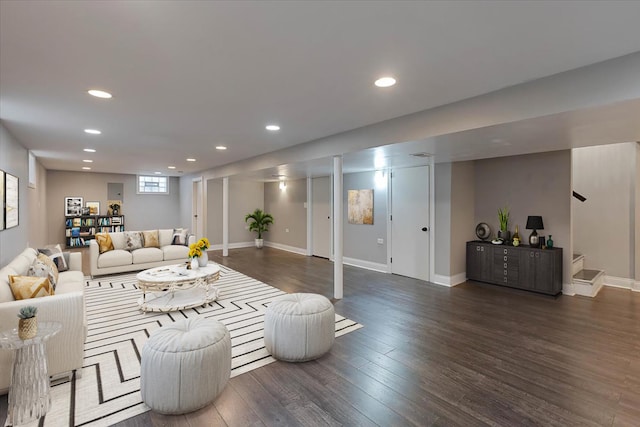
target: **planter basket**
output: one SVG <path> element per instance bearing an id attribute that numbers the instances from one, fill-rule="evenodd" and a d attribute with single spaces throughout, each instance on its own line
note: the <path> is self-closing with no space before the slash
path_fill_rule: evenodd
<path id="1" fill-rule="evenodd" d="M 36 336 L 37 332 L 37 318 L 35 317 L 25 319 L 19 319 L 18 330 L 18 335 L 20 339 L 25 340 L 30 339 Z"/>

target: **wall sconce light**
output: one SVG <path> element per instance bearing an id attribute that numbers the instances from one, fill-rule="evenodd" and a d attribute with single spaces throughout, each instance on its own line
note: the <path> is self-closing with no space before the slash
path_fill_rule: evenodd
<path id="1" fill-rule="evenodd" d="M 285 191 L 286 189 L 286 182 L 284 181 L 280 181 L 279 185 L 279 189 L 282 191 Z"/>

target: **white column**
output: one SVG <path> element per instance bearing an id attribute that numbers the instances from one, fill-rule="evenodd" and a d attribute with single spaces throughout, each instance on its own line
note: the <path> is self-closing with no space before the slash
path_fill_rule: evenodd
<path id="1" fill-rule="evenodd" d="M 342 158 L 340 155 L 333 157 L 333 207 L 333 217 L 334 265 L 334 299 L 343 299 L 343 189 Z"/>
<path id="2" fill-rule="evenodd" d="M 312 190 L 312 178 L 307 176 L 307 195 L 306 199 L 307 229 L 307 248 L 306 252 L 307 256 L 313 256 L 313 225 Z"/>
<path id="3" fill-rule="evenodd" d="M 223 212 L 223 256 L 228 256 L 229 236 L 229 178 L 224 176 L 223 181 L 223 198 L 222 202 L 223 206 L 222 208 Z"/>

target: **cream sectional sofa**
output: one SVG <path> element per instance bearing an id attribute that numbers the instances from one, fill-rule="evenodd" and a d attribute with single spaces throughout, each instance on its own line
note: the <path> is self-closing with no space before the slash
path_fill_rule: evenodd
<path id="1" fill-rule="evenodd" d="M 189 245 L 195 242 L 195 236 L 189 235 L 187 239 L 187 245 L 172 245 L 173 229 L 159 229 L 158 233 L 159 247 L 146 247 L 129 251 L 125 249 L 126 243 L 125 232 L 119 232 L 109 233 L 115 249 L 99 254 L 99 244 L 93 239 L 90 243 L 90 272 L 92 277 L 102 275 L 141 270 L 169 264 L 177 264 L 188 260 Z"/>
<path id="2" fill-rule="evenodd" d="M 85 285 L 82 270 L 82 253 L 76 252 L 70 253 L 69 262 L 69 271 L 60 272 L 55 291 L 55 295 L 15 301 L 9 283 L 9 275 L 27 275 L 29 267 L 37 257 L 37 251 L 31 248 L 27 248 L 7 265 L 0 270 L 0 324 L 2 329 L 17 327 L 18 323 L 17 315 L 21 307 L 28 305 L 36 306 L 38 310 L 37 317 L 39 322 L 52 321 L 61 322 L 62 330 L 47 342 L 47 348 L 48 368 L 50 376 L 59 377 L 83 366 L 84 355 L 84 344 L 87 334 L 84 289 Z M 6 393 L 9 389 L 12 361 L 12 352 L 7 350 L 0 350 L 0 394 Z"/>

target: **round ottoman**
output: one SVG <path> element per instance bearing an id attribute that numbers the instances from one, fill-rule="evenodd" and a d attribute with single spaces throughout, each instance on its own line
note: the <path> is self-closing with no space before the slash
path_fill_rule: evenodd
<path id="1" fill-rule="evenodd" d="M 266 349 L 274 357 L 280 360 L 295 362 L 301 362 L 318 358 L 329 350 L 334 342 L 335 334 L 335 316 L 334 307 L 328 299 L 321 295 L 305 293 L 295 293 L 276 297 L 266 310 L 264 332 Z"/>
<path id="2" fill-rule="evenodd" d="M 165 414 L 180 414 L 197 410 L 212 402 L 222 390 L 230 377 L 231 365 L 231 341 L 229 332 L 223 324 L 213 319 L 199 318 L 189 318 L 160 328 L 152 333 L 142 350 L 141 363 L 141 393 L 143 402 L 155 411 Z"/>

